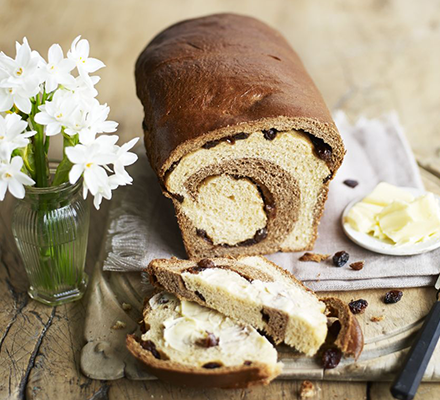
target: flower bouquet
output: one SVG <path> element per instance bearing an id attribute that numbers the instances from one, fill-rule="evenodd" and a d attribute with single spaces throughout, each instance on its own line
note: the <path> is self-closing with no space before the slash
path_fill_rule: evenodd
<path id="1" fill-rule="evenodd" d="M 136 138 L 121 146 L 117 145 L 118 136 L 108 134 L 115 132 L 118 124 L 107 119 L 111 108 L 95 99 L 98 93 L 95 86 L 101 78 L 92 74 L 105 66 L 101 60 L 89 57 L 90 48 L 88 41 L 78 36 L 73 42 L 65 58 L 61 46 L 54 44 L 49 49 L 47 62 L 37 51 L 32 51 L 25 37 L 22 44 L 17 43 L 15 60 L 0 52 L 0 202 L 4 199 L 7 190 L 18 199 L 14 212 L 12 229 L 30 281 L 29 295 L 47 304 L 56 304 L 81 298 L 88 281 L 84 269 L 89 221 L 88 204 L 85 200 L 90 191 L 94 205 L 98 210 L 103 198 L 110 199 L 115 188 L 133 183 L 125 168 L 137 160 L 136 154 L 128 151 L 138 142 Z M 63 152 L 56 168 L 50 168 L 48 154 L 51 137 L 62 136 Z"/>

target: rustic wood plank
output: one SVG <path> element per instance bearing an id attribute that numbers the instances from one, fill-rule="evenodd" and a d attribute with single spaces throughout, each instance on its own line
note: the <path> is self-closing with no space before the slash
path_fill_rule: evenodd
<path id="1" fill-rule="evenodd" d="M 276 381 L 267 386 L 263 386 L 247 389 L 226 390 L 216 389 L 187 389 L 168 385 L 159 381 L 143 381 L 127 382 L 127 380 L 121 380 L 116 382 L 109 387 L 108 396 L 108 400 L 137 400 L 148 398 L 155 399 L 178 400 L 222 400 L 226 398 L 230 400 L 238 400 L 249 399 L 256 400 L 279 399 L 287 400 L 300 399 L 300 389 L 301 381 Z M 315 381 L 313 383 L 316 395 L 312 398 L 318 400 L 355 400 L 367 399 L 367 392 L 365 383 L 347 383 L 343 385 L 337 382 L 323 382 Z"/>
<path id="2" fill-rule="evenodd" d="M 440 398 L 440 384 L 436 383 L 423 383 L 420 387 L 414 399 L 417 400 L 432 400 Z M 370 390 L 370 400 L 394 400 L 390 393 L 390 383 L 372 383 Z"/>

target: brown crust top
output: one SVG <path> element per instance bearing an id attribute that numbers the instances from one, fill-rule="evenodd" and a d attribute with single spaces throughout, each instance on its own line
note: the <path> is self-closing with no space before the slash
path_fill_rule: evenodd
<path id="1" fill-rule="evenodd" d="M 166 171 L 184 155 L 201 147 L 204 143 L 242 132 L 250 132 L 274 128 L 280 131 L 293 129 L 302 130 L 324 140 L 332 149 L 331 168 L 333 172 L 339 167 L 345 152 L 342 141 L 320 94 L 297 55 L 280 33 L 254 18 L 233 14 L 218 14 L 184 21 L 170 27 L 157 35 L 140 55 L 136 64 L 136 78 L 137 94 L 143 105 L 145 113 L 144 126 L 146 147 L 150 162 L 162 181 Z"/>

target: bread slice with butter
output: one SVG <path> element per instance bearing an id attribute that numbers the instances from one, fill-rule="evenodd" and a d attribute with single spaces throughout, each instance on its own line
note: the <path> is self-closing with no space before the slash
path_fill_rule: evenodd
<path id="1" fill-rule="evenodd" d="M 281 372 L 282 364 L 277 362 L 277 352 L 270 342 L 252 327 L 243 323 L 236 322 L 214 310 L 186 300 L 180 300 L 172 294 L 165 292 L 159 292 L 149 299 L 143 311 L 143 333 L 140 339 L 131 334 L 127 338 L 127 347 L 132 354 L 144 363 L 149 371 L 162 380 L 186 386 L 231 388 L 246 387 L 258 384 L 267 384 Z"/>
<path id="2" fill-rule="evenodd" d="M 237 321 L 241 321 L 269 335 L 276 344 L 283 342 L 308 355 L 314 355 L 325 341 L 327 332 L 326 304 L 318 299 L 314 292 L 308 289 L 290 273 L 261 256 L 250 256 L 252 257 L 203 259 L 198 262 L 174 259 L 163 259 L 153 260 L 147 268 L 152 284 L 174 294 L 179 298 L 192 301 L 211 308 Z"/>

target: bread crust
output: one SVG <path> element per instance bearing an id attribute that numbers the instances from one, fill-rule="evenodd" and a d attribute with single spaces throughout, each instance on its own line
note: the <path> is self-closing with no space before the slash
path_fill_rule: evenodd
<path id="1" fill-rule="evenodd" d="M 144 121 L 145 143 L 150 162 L 162 182 L 167 170 L 184 155 L 196 150 L 209 141 L 217 140 L 242 132 L 254 132 L 274 128 L 280 131 L 295 129 L 306 132 L 323 140 L 332 147 L 331 171 L 335 172 L 341 164 L 345 151 L 341 138 L 322 97 L 297 55 L 280 33 L 254 18 L 235 14 L 217 14 L 183 21 L 161 32 L 151 41 L 138 58 L 135 69 L 137 94 L 144 107 L 145 115 Z"/>

